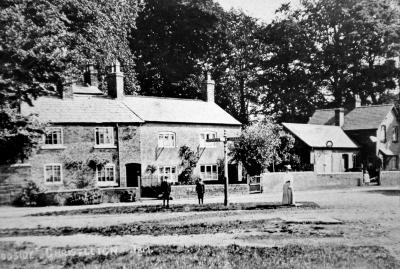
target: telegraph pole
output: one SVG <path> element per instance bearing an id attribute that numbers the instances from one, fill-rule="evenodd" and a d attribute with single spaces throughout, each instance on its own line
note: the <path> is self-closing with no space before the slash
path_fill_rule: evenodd
<path id="1" fill-rule="evenodd" d="M 224 205 L 227 206 L 228 204 L 228 163 L 227 150 L 228 152 L 227 145 L 227 133 L 225 129 L 224 131 L 224 141 L 223 139 L 224 147 L 224 185 Z"/>

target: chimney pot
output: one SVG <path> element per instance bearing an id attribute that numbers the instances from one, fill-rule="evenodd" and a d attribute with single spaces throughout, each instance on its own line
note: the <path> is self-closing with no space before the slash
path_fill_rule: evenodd
<path id="1" fill-rule="evenodd" d="M 88 64 L 86 70 L 85 74 L 84 75 L 84 80 L 85 84 L 87 84 L 91 86 L 98 87 L 98 73 L 96 69 L 93 64 Z"/>
<path id="2" fill-rule="evenodd" d="M 338 126 L 343 127 L 344 123 L 344 108 L 338 108 L 336 109 L 335 110 L 335 125 Z"/>
<path id="3" fill-rule="evenodd" d="M 361 107 L 361 99 L 359 95 L 357 93 L 355 96 L 355 105 L 356 109 L 357 107 Z"/>
<path id="4" fill-rule="evenodd" d="M 117 59 L 112 63 L 111 67 L 111 71 L 112 72 L 107 75 L 107 79 L 108 95 L 112 97 L 113 98 L 115 98 L 119 99 L 124 97 L 124 83 L 123 79 L 124 77 L 123 73 L 120 71 L 120 64 L 118 60 Z"/>
<path id="5" fill-rule="evenodd" d="M 214 103 L 215 101 L 215 82 L 216 81 L 212 80 L 210 72 L 207 72 L 206 77 L 206 101 Z"/>

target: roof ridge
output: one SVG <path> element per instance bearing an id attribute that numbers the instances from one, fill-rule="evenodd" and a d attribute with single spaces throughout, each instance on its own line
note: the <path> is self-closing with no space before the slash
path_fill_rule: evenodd
<path id="1" fill-rule="evenodd" d="M 365 106 L 355 107 L 354 109 L 360 108 L 364 108 L 377 107 L 390 106 L 394 106 L 394 104 L 377 104 L 375 105 L 371 105 Z"/>
<path id="2" fill-rule="evenodd" d="M 164 99 L 174 100 L 191 101 L 195 101 L 207 103 L 209 103 L 205 101 L 200 99 L 178 98 L 179 97 L 171 97 L 153 96 L 135 95 L 125 95 L 125 98 L 146 98 L 161 99 L 166 100 Z"/>

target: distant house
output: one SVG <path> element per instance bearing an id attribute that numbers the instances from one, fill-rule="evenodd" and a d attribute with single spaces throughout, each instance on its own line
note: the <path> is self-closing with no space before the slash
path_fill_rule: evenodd
<path id="1" fill-rule="evenodd" d="M 168 98 L 133 96 L 125 96 L 123 92 L 123 76 L 118 62 L 115 62 L 107 78 L 109 87 L 108 94 L 104 94 L 97 88 L 97 72 L 92 68 L 88 68 L 83 85 L 72 85 L 61 97 L 41 97 L 34 101 L 32 106 L 25 104 L 20 108 L 23 114 L 37 113 L 41 121 L 48 122 L 49 126 L 37 153 L 26 162 L 30 167 L 30 174 L 26 177 L 46 186 L 51 189 L 74 187 L 70 184 L 78 179 L 72 168 L 79 163 L 86 165 L 91 162 L 96 165 L 86 177 L 99 187 L 140 187 L 142 177 L 148 173 L 148 167 L 153 167 L 153 176 L 159 181 L 166 177 L 175 182 L 181 169 L 178 151 L 181 146 L 187 145 L 199 154 L 200 158 L 195 173 L 206 181 L 217 181 L 220 168 L 219 161 L 224 155 L 222 143 L 210 143 L 205 140 L 209 138 L 222 137 L 225 131 L 228 136 L 238 136 L 242 125 L 214 102 L 214 83 L 209 77 L 207 83 L 207 100 L 191 100 Z M 237 181 L 241 181 L 241 167 L 237 165 L 230 165 L 231 178 Z"/>
<path id="2" fill-rule="evenodd" d="M 346 111 L 343 109 L 330 109 L 316 110 L 307 124 L 320 125 L 335 125 L 341 127 L 346 134 L 355 142 L 360 146 L 360 153 L 357 159 L 357 166 L 369 167 L 376 164 L 376 159 L 380 162 L 379 166 L 385 170 L 399 170 L 400 145 L 399 141 L 400 115 L 399 111 L 394 104 L 364 106 L 360 106 L 359 102 L 354 109 L 350 111 Z"/>
<path id="3" fill-rule="evenodd" d="M 355 158 L 360 148 L 351 140 L 339 126 L 331 126 L 308 124 L 303 124 L 283 123 L 284 128 L 291 133 L 296 138 L 296 150 L 299 155 L 300 159 L 303 164 L 311 164 L 315 173 L 327 173 L 344 172 L 354 167 L 354 162 Z"/>

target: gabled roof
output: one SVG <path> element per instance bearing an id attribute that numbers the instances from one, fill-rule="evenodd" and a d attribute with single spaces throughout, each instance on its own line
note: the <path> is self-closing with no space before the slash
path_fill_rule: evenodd
<path id="1" fill-rule="evenodd" d="M 387 105 L 382 105 L 364 106 L 355 108 L 346 115 L 343 128 L 345 130 L 356 130 L 377 129 L 385 118 L 392 110 L 394 106 L 392 103 Z"/>
<path id="2" fill-rule="evenodd" d="M 391 104 L 385 104 L 383 105 L 375 105 L 358 107 L 348 112 L 345 111 L 343 130 L 360 130 L 377 129 L 382 122 L 395 105 Z M 308 124 L 333 125 L 335 124 L 335 109 L 319 109 L 321 110 L 316 110 L 310 119 L 309 118 Z"/>
<path id="3" fill-rule="evenodd" d="M 228 113 L 216 104 L 212 102 L 208 102 L 200 100 L 184 99 L 140 96 L 125 96 L 122 102 L 142 119 L 146 122 L 157 122 L 180 123 L 216 124 L 233 125 L 241 125 L 241 123 L 235 119 Z"/>
<path id="4" fill-rule="evenodd" d="M 335 123 L 335 109 L 317 109 L 314 113 L 310 118 L 308 122 L 308 124 L 327 125 L 334 125 Z"/>
<path id="5" fill-rule="evenodd" d="M 327 142 L 332 140 L 332 148 L 345 148 L 354 149 L 359 148 L 344 132 L 339 126 L 321 125 L 307 124 L 303 124 L 283 123 L 283 126 L 310 147 L 315 148 L 327 148 Z"/>
<path id="6" fill-rule="evenodd" d="M 74 99 L 64 99 L 52 97 L 41 97 L 34 101 L 33 102 L 33 107 L 24 103 L 21 107 L 21 112 L 26 115 L 33 113 L 38 114 L 40 120 L 55 123 L 140 123 L 144 122 L 122 103 L 117 100 L 109 98 L 105 96 L 74 96 Z"/>

